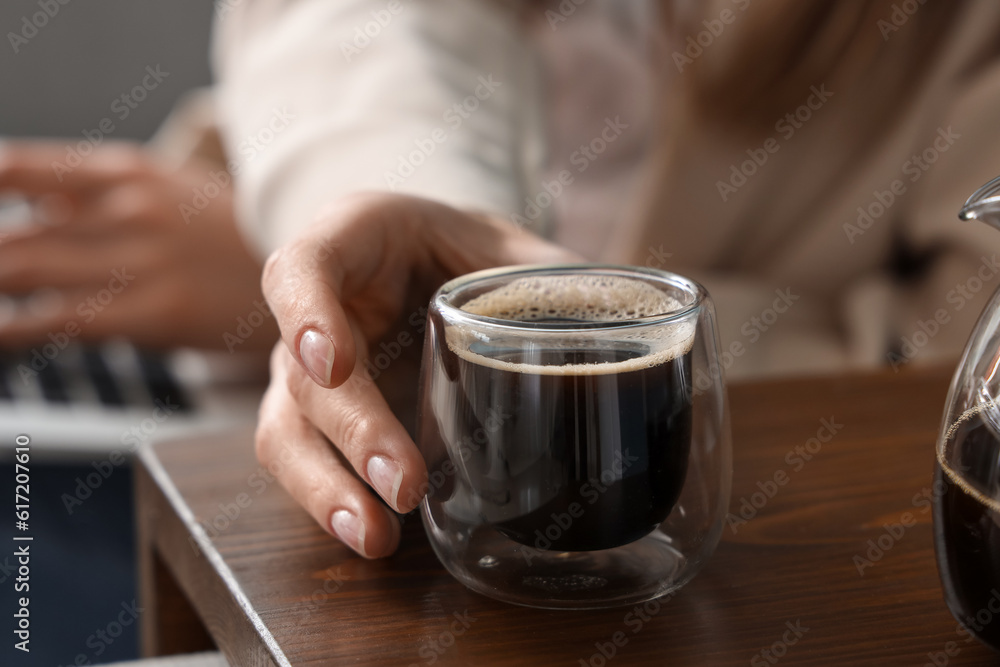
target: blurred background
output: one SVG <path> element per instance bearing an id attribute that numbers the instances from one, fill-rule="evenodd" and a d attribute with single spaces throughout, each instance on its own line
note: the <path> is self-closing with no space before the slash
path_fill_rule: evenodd
<path id="1" fill-rule="evenodd" d="M 122 121 L 116 123 L 115 138 L 145 139 L 152 135 L 183 91 L 211 83 L 207 53 L 213 4 L 194 0 L 176 0 L 166 3 L 151 0 L 53 3 L 60 10 L 26 43 L 17 42 L 15 54 L 9 33 L 28 34 L 23 21 L 41 10 L 37 0 L 17 0 L 0 3 L 0 20 L 5 36 L 0 63 L 0 78 L 4 83 L 3 103 L 0 107 L 0 131 L 5 136 L 46 136 L 78 138 L 84 130 L 93 129 L 109 112 L 111 103 L 141 80 L 146 65 L 158 65 L 171 76 Z"/>
<path id="2" fill-rule="evenodd" d="M 79 140 L 108 116 L 114 121 L 113 139 L 149 139 L 183 92 L 211 83 L 207 52 L 214 4 L 200 0 L 105 0 L 101 2 L 8 0 L 0 4 L 0 25 L 5 36 L 0 51 L 0 81 L 4 82 L 0 106 L 0 137 L 62 137 Z M 52 666 L 100 664 L 134 658 L 138 653 L 137 622 L 118 624 L 118 618 L 130 619 L 136 593 L 130 462 L 114 469 L 83 503 L 68 510 L 63 495 L 76 493 L 75 489 L 107 456 L 80 454 L 62 456 L 33 453 L 31 469 L 31 622 L 32 636 L 30 656 L 14 650 L 6 624 L 0 664 Z M 8 516 L 0 525 L 0 598 L 5 617 L 14 606 L 13 520 Z M 148 65 L 170 74 L 121 121 L 110 105 L 141 81 Z M 13 441 L 1 443 L 0 494 L 7 503 L 14 495 Z M 31 19 L 45 9 L 55 15 Z"/>

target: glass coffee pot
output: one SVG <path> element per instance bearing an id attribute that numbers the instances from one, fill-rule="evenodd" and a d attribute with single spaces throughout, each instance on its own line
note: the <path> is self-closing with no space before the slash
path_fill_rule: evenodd
<path id="1" fill-rule="evenodd" d="M 1000 292 L 999 288 L 982 314 L 971 336 L 952 382 L 936 447 L 935 483 L 933 497 L 935 547 L 946 603 L 964 631 L 1000 652 Z M 980 219 L 1000 229 L 1000 180 L 999 176 L 972 195 L 958 215 L 963 220 Z"/>

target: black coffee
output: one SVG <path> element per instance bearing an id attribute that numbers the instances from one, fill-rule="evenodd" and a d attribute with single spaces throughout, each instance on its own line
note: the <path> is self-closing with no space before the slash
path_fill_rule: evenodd
<path id="1" fill-rule="evenodd" d="M 976 637 L 995 649 L 1000 650 L 1000 514 L 961 485 L 955 483 L 938 463 L 935 470 L 936 489 L 944 491 L 934 503 L 935 548 L 947 604 L 955 617 Z M 959 456 L 949 464 L 962 471 L 961 477 L 980 490 L 996 490 L 1000 479 L 1000 441 L 995 430 L 984 422 L 981 415 L 975 414 L 959 423 L 953 430 L 953 449 Z"/>
<path id="2" fill-rule="evenodd" d="M 596 336 L 592 345 L 536 344 L 514 348 L 473 339 L 450 346 L 455 354 L 448 368 L 448 390 L 430 396 L 437 419 L 430 437 L 439 441 L 438 451 L 447 451 L 458 470 L 454 483 L 431 489 L 432 500 L 457 502 L 510 539 L 533 548 L 563 551 L 585 551 L 607 549 L 630 543 L 650 533 L 670 514 L 683 488 L 692 431 L 690 336 L 665 346 L 662 340 L 639 337 L 608 342 Z M 569 308 L 566 303 L 537 307 L 529 300 L 523 308 L 498 312 L 496 306 L 479 308 L 479 314 L 544 322 L 584 322 L 616 318 L 617 310 L 605 304 L 581 303 L 579 308 Z"/>

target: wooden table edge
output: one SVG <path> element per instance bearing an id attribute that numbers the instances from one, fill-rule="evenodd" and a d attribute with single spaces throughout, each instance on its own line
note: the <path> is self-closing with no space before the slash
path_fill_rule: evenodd
<path id="1" fill-rule="evenodd" d="M 253 608 L 231 569 L 226 564 L 163 467 L 155 451 L 161 443 L 145 443 L 139 450 L 135 481 L 137 498 L 147 497 L 153 503 L 136 502 L 139 546 L 141 591 L 156 598 L 155 592 L 150 590 L 154 579 L 152 558 L 159 557 L 199 616 L 200 621 L 233 666 L 274 664 L 280 667 L 291 667 L 291 664 L 257 612 Z M 237 618 L 248 644 L 243 644 L 257 649 L 253 657 L 232 655 L 229 649 L 237 642 L 220 641 L 219 632 L 225 630 L 212 620 L 219 617 L 219 605 L 229 607 L 229 618 Z M 158 621 L 154 600 L 148 600 L 147 613 L 142 626 L 142 651 L 144 656 L 160 655 L 166 647 L 157 645 Z M 197 562 L 205 564 L 200 574 L 215 591 L 197 590 L 191 570 L 198 568 Z M 195 546 L 199 549 L 197 555 L 179 553 Z M 210 603 L 216 607 L 213 613 Z"/>

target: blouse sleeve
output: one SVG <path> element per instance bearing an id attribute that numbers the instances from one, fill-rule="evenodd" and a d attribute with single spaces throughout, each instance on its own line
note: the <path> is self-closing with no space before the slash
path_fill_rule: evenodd
<path id="1" fill-rule="evenodd" d="M 237 212 L 253 243 L 263 255 L 286 242 L 317 216 L 325 203 L 357 190 L 379 190 L 418 195 L 451 205 L 510 217 L 523 209 L 525 194 L 539 178 L 544 148 L 535 59 L 514 12 L 500 3 L 483 0 L 336 0 L 257 0 L 218 5 L 213 60 L 219 82 L 218 113 L 222 134 L 237 183 Z"/>

